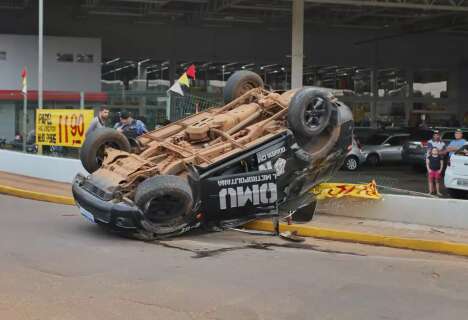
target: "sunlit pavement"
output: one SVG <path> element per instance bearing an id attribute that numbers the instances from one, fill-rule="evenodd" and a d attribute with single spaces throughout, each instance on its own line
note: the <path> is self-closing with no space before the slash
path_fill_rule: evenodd
<path id="1" fill-rule="evenodd" d="M 0 210 L 2 221 L 0 227 L 0 319 L 260 319 L 464 319 L 468 311 L 468 259 L 458 257 L 310 239 L 303 244 L 292 243 L 270 236 L 250 235 L 233 231 L 203 234 L 198 233 L 168 241 L 149 243 L 125 239 L 105 233 L 80 217 L 77 208 L 0 196 Z"/>

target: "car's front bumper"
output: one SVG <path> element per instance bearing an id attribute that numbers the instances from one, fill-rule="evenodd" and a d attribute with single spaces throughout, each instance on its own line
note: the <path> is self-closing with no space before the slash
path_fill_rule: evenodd
<path id="1" fill-rule="evenodd" d="M 467 185 L 468 180 L 468 176 L 462 176 L 453 173 L 450 167 L 449 166 L 445 172 L 444 179 L 444 184 L 446 188 L 451 189 L 463 190 L 468 191 L 468 183 Z"/>
<path id="2" fill-rule="evenodd" d="M 108 225 L 115 229 L 121 229 L 130 230 L 137 229 L 139 226 L 140 218 L 142 215 L 141 211 L 136 207 L 122 202 L 112 202 L 103 200 L 83 188 L 83 182 L 86 178 L 81 175 L 77 175 L 74 180 L 72 187 L 73 195 L 78 207 L 85 209 L 88 212 L 92 214 L 95 222 Z"/>
<path id="3" fill-rule="evenodd" d="M 351 152 L 346 156 L 354 156 L 358 159 L 359 163 L 359 165 L 361 165 L 366 162 L 366 156 L 363 152 L 359 151 L 360 152 Z"/>

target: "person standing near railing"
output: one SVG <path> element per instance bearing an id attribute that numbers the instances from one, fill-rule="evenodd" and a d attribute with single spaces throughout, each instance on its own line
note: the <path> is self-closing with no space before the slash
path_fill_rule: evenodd
<path id="1" fill-rule="evenodd" d="M 98 114 L 91 122 L 89 127 L 85 134 L 85 136 L 87 136 L 92 132 L 96 130 L 96 129 L 103 128 L 106 126 L 106 121 L 108 120 L 109 116 L 109 108 L 105 106 L 101 106 Z"/>
<path id="2" fill-rule="evenodd" d="M 454 135 L 455 139 L 450 142 L 447 148 L 447 151 L 449 152 L 449 156 L 450 158 L 453 154 L 453 153 L 457 151 L 462 147 L 468 143 L 463 137 L 463 132 L 461 129 L 457 129 Z"/>
<path id="3" fill-rule="evenodd" d="M 114 127 L 115 129 L 130 138 L 135 138 L 143 134 L 148 132 L 145 124 L 141 120 L 137 120 L 132 117 L 130 113 L 126 111 L 122 111 L 120 114 L 120 121 L 115 124 Z"/>
<path id="4" fill-rule="evenodd" d="M 434 183 L 436 188 L 436 193 L 438 196 L 442 196 L 440 189 L 440 180 L 442 175 L 443 163 L 443 158 L 440 156 L 439 151 L 440 150 L 435 147 L 431 149 L 431 152 L 426 161 L 426 165 L 428 173 L 428 179 L 429 193 L 434 195 Z"/>

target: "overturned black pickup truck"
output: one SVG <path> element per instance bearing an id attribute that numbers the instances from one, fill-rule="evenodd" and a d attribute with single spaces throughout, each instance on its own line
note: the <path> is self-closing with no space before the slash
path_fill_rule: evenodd
<path id="1" fill-rule="evenodd" d="M 312 219 L 316 204 L 311 188 L 329 178 L 341 166 L 351 144 L 353 121 L 350 109 L 325 89 L 310 87 L 282 92 L 264 90 L 262 79 L 255 72 L 237 71 L 228 80 L 224 89 L 225 105 L 203 111 L 133 139 L 129 139 L 113 129 L 103 129 L 93 132 L 85 141 L 80 154 L 83 165 L 90 172 L 89 176 L 78 175 L 73 182 L 73 194 L 83 216 L 90 221 L 110 230 L 143 239 L 151 239 L 179 235 L 191 229 L 205 226 L 234 227 L 255 219 L 289 214 L 298 219 Z"/>

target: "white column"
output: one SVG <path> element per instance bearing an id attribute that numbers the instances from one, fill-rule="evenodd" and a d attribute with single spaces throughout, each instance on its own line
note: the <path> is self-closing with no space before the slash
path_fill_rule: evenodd
<path id="1" fill-rule="evenodd" d="M 304 0 L 293 0 L 292 19 L 292 63 L 291 80 L 291 84 L 292 88 L 299 88 L 303 86 L 303 65 L 304 31 Z"/>
<path id="2" fill-rule="evenodd" d="M 38 36 L 39 40 L 38 49 L 38 108 L 42 109 L 43 105 L 43 36 L 44 14 L 44 7 L 43 0 L 39 0 L 39 32 Z"/>

